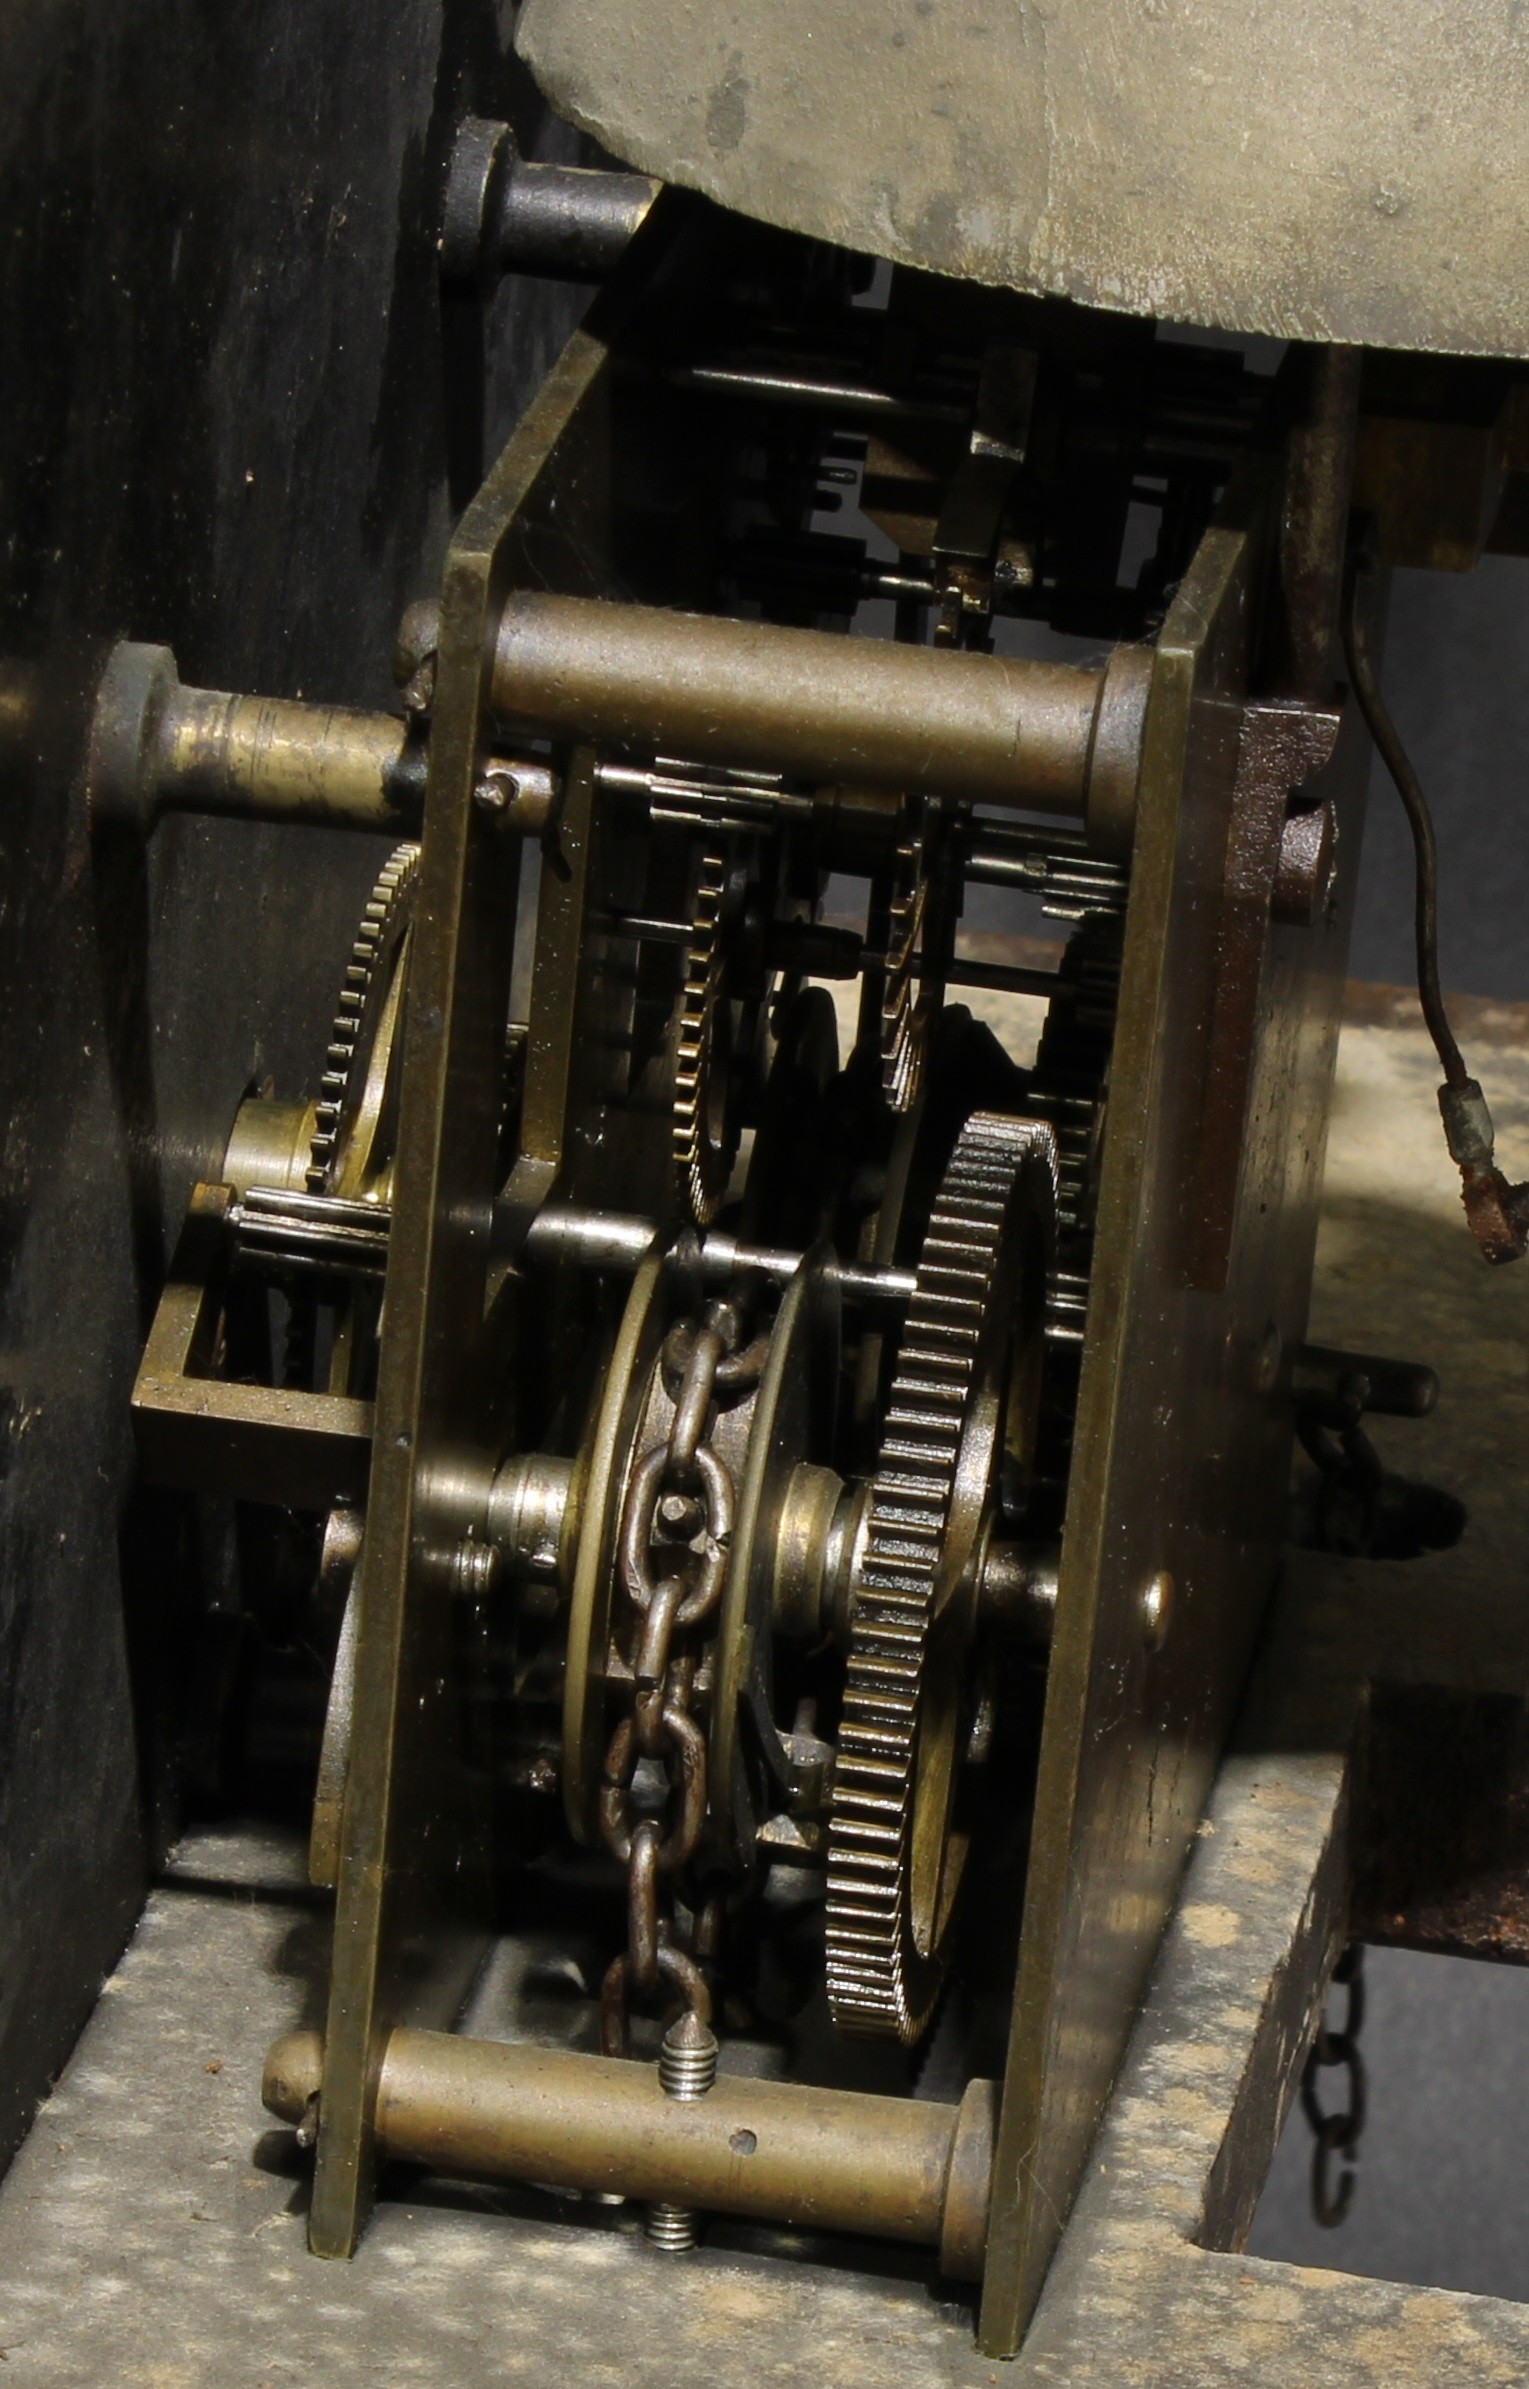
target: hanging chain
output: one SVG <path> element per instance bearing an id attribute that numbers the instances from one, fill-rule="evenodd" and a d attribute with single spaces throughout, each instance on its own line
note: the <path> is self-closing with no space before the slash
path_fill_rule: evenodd
<path id="1" fill-rule="evenodd" d="M 1364 2018 L 1364 1983 L 1361 1945 L 1353 1943 L 1345 1950 L 1334 1971 L 1333 1983 L 1347 1988 L 1346 2011 L 1341 2029 L 1331 2029 L 1323 2019 L 1306 2064 L 1301 2091 L 1302 2108 L 1314 2134 L 1311 2180 L 1311 2206 L 1317 2223 L 1331 2229 L 1341 2224 L 1351 2209 L 1355 2190 L 1358 2149 L 1366 2117 L 1366 2076 L 1358 2041 Z M 1339 2110 L 1324 2112 L 1318 2086 L 1321 2070 L 1342 2067 L 1346 2073 L 1346 2104 Z M 1334 2158 L 1343 2160 L 1336 2184 L 1331 2180 Z"/>
<path id="2" fill-rule="evenodd" d="M 617 1578 L 634 1615 L 630 1661 L 631 1708 L 612 1734 L 604 1766 L 598 1818 L 604 1842 L 628 1872 L 628 1943 L 607 1969 L 601 1995 L 602 2045 L 607 2056 L 628 2054 L 630 2002 L 657 1999 L 666 1982 L 701 2022 L 710 2024 L 711 1995 L 704 1965 L 715 1958 L 721 1911 L 714 1899 L 699 1903 L 690 1951 L 682 1947 L 673 1916 L 674 1881 L 698 1851 L 707 1810 L 707 1743 L 692 1706 L 705 1679 L 699 1634 L 720 1607 L 736 1504 L 731 1474 L 708 1438 L 718 1397 L 740 1396 L 757 1382 L 769 1346 L 765 1335 L 742 1347 L 743 1316 L 737 1303 L 712 1300 L 697 1319 L 679 1320 L 666 1337 L 661 1364 L 675 1405 L 667 1436 L 644 1451 L 634 1467 L 623 1504 L 617 1552 Z"/>

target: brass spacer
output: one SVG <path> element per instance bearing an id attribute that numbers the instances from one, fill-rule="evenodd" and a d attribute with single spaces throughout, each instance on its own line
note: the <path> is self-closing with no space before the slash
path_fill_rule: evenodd
<path id="1" fill-rule="evenodd" d="M 1085 770 L 1085 821 L 1090 851 L 1123 862 L 1131 857 L 1155 650 L 1149 646 L 1118 644 L 1111 653 L 1099 691 Z"/>

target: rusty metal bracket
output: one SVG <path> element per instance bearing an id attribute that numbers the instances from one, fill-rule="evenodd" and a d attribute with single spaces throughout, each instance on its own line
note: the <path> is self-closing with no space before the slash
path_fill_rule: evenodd
<path id="1" fill-rule="evenodd" d="M 1271 927 L 1276 922 L 1308 925 L 1321 917 L 1333 879 L 1336 823 L 1330 802 L 1304 802 L 1305 789 L 1332 758 L 1342 720 L 1340 707 L 1282 700 L 1249 702 L 1243 707 L 1228 825 L 1214 985 L 1207 1035 L 1197 1173 L 1186 1215 L 1186 1281 L 1198 1289 L 1219 1293 L 1226 1284 L 1242 1166 L 1262 982 Z"/>
<path id="2" fill-rule="evenodd" d="M 140 1471 L 146 1482 L 321 1512 L 364 1497 L 371 1462 L 373 1411 L 371 1402 L 343 1396 L 233 1382 L 212 1373 L 222 1309 L 222 1261 L 234 1189 L 220 1184 L 196 1186 L 135 1382 L 131 1402 Z"/>

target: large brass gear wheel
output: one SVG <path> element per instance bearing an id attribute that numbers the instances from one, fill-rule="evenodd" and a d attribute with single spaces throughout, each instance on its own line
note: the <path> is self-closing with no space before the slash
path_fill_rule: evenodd
<path id="1" fill-rule="evenodd" d="M 826 1934 L 829 2005 L 840 2029 L 916 2041 L 933 2010 L 966 1849 L 955 1815 L 982 1555 L 1001 1491 L 1029 1464 L 1039 1406 L 1047 1280 L 1056 1242 L 1057 1147 L 1052 1128 L 1036 1120 L 978 1111 L 966 1122 L 944 1175 L 921 1251 L 870 1493 L 868 1537 L 856 1589 L 830 1817 Z"/>
<path id="2" fill-rule="evenodd" d="M 398 845 L 380 874 L 362 914 L 347 966 L 325 1061 L 306 1174 L 307 1192 L 386 1201 L 388 1189 L 379 1182 L 391 1165 L 390 1084 L 405 982 L 408 940 L 412 929 L 421 851 L 417 842 Z"/>

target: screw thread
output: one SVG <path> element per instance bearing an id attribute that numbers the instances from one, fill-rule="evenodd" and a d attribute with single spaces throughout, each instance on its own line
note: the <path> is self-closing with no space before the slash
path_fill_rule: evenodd
<path id="1" fill-rule="evenodd" d="M 696 2246 L 696 2216 L 692 2210 L 666 2203 L 652 2205 L 647 2209 L 645 2224 L 647 2236 L 653 2244 L 669 2252 L 684 2252 Z"/>
<path id="2" fill-rule="evenodd" d="M 718 2062 L 718 2042 L 708 2026 L 689 2010 L 665 2031 L 660 2047 L 657 2076 L 667 2096 L 687 2102 L 704 2098 L 715 2084 Z M 648 2207 L 645 2228 L 651 2243 L 670 2252 L 683 2252 L 696 2246 L 697 2218 L 693 2210 L 670 2203 L 659 2203 Z"/>
<path id="3" fill-rule="evenodd" d="M 661 2042 L 658 2064 L 659 2083 L 669 2097 L 692 2102 L 707 2095 L 715 2084 L 718 2062 L 718 2044 L 711 2030 L 688 2013 L 666 2031 Z"/>

